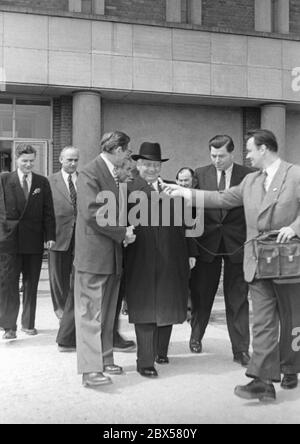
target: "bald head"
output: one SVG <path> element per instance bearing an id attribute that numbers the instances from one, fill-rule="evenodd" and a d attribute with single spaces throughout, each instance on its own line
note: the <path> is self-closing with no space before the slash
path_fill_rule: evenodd
<path id="1" fill-rule="evenodd" d="M 77 170 L 79 158 L 79 149 L 76 148 L 72 146 L 66 146 L 61 152 L 59 160 L 62 166 L 62 169 L 68 174 L 72 174 Z"/>

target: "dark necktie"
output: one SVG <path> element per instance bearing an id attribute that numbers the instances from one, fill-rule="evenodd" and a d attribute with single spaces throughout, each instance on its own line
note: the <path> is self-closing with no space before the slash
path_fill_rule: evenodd
<path id="1" fill-rule="evenodd" d="M 27 178 L 29 176 L 24 174 L 23 176 L 22 185 L 23 190 L 26 201 L 28 200 L 29 192 Z"/>
<path id="2" fill-rule="evenodd" d="M 226 189 L 226 178 L 225 171 L 222 171 L 221 174 L 221 176 L 219 184 L 219 191 L 222 191 Z"/>
<path id="3" fill-rule="evenodd" d="M 77 215 L 77 193 L 72 179 L 72 175 L 70 173 L 68 177 L 68 181 L 70 196 L 71 200 L 74 210 L 74 214 L 76 218 Z"/>
<path id="4" fill-rule="evenodd" d="M 224 169 L 223 171 L 222 169 L 221 176 L 218 188 L 219 188 L 219 191 L 224 191 L 226 188 L 226 177 Z M 227 211 L 222 209 L 220 211 L 222 221 L 223 220 L 227 213 Z"/>

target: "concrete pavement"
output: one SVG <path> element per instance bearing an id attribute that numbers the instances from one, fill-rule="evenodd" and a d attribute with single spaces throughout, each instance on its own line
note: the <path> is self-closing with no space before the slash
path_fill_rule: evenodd
<path id="1" fill-rule="evenodd" d="M 247 383 L 243 369 L 232 361 L 231 349 L 225 323 L 223 300 L 218 296 L 215 305 L 211 323 L 208 328 L 204 344 L 204 354 L 196 355 L 189 352 L 188 343 L 190 328 L 187 323 L 174 328 L 170 350 L 170 364 L 158 367 L 160 377 L 156 380 L 143 379 L 135 370 L 136 353 L 115 353 L 115 362 L 124 367 L 126 375 L 113 377 L 113 384 L 94 390 L 83 388 L 81 384 L 81 377 L 76 372 L 76 353 L 58 353 L 55 341 L 58 324 L 52 310 L 46 269 L 44 269 L 39 290 L 36 325 L 40 334 L 35 337 L 29 337 L 19 331 L 17 340 L 9 341 L 0 340 L 0 424 L 11 423 L 76 424 L 169 424 L 240 423 L 300 423 L 300 389 L 289 392 L 284 391 L 277 385 L 277 403 L 270 405 L 245 401 L 233 396 L 234 385 Z M 134 339 L 134 332 L 124 315 L 121 320 L 121 331 L 127 338 Z"/>

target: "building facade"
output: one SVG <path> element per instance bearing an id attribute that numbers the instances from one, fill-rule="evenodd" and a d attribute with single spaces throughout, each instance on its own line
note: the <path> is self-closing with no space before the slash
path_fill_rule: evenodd
<path id="1" fill-rule="evenodd" d="M 0 2 L 0 171 L 14 169 L 14 150 L 18 143 L 28 141 L 36 146 L 38 153 L 37 170 L 46 175 L 58 170 L 58 154 L 65 145 L 73 144 L 81 149 L 81 166 L 99 153 L 99 142 L 103 132 L 119 129 L 129 134 L 132 140 L 131 147 L 136 153 L 141 142 L 146 140 L 160 142 L 165 156 L 171 161 L 164 165 L 164 176 L 171 180 L 180 166 L 196 167 L 209 162 L 208 140 L 216 134 L 228 134 L 233 137 L 236 147 L 236 161 L 243 162 L 245 158 L 244 135 L 247 130 L 261 126 L 273 130 L 279 139 L 281 154 L 288 161 L 300 163 L 300 0 L 6 0 Z"/>

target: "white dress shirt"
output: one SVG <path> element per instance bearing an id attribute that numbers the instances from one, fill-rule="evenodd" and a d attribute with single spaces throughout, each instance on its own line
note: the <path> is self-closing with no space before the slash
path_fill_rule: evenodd
<path id="1" fill-rule="evenodd" d="M 281 159 L 279 158 L 263 171 L 267 174 L 264 185 L 266 192 L 268 191 L 271 184 L 279 168 L 281 163 Z"/>
<path id="2" fill-rule="evenodd" d="M 63 177 L 64 183 L 65 181 L 66 186 L 70 193 L 69 186 L 69 173 L 66 173 L 62 168 L 61 172 Z M 72 181 L 74 185 L 75 189 L 76 191 L 77 189 L 76 183 L 77 181 L 77 173 L 75 172 L 73 173 L 72 174 Z"/>
<path id="3" fill-rule="evenodd" d="M 27 181 L 28 188 L 28 192 L 29 194 L 31 189 L 32 183 L 32 174 L 31 172 L 27 175 L 26 181 Z M 23 188 L 23 178 L 25 174 L 19 169 L 17 171 L 21 187 Z"/>
<path id="4" fill-rule="evenodd" d="M 225 189 L 231 188 L 230 187 L 231 180 L 233 168 L 233 164 L 226 170 L 225 171 Z M 217 176 L 218 186 L 220 183 L 222 172 L 222 170 L 218 170 L 217 168 Z"/>

